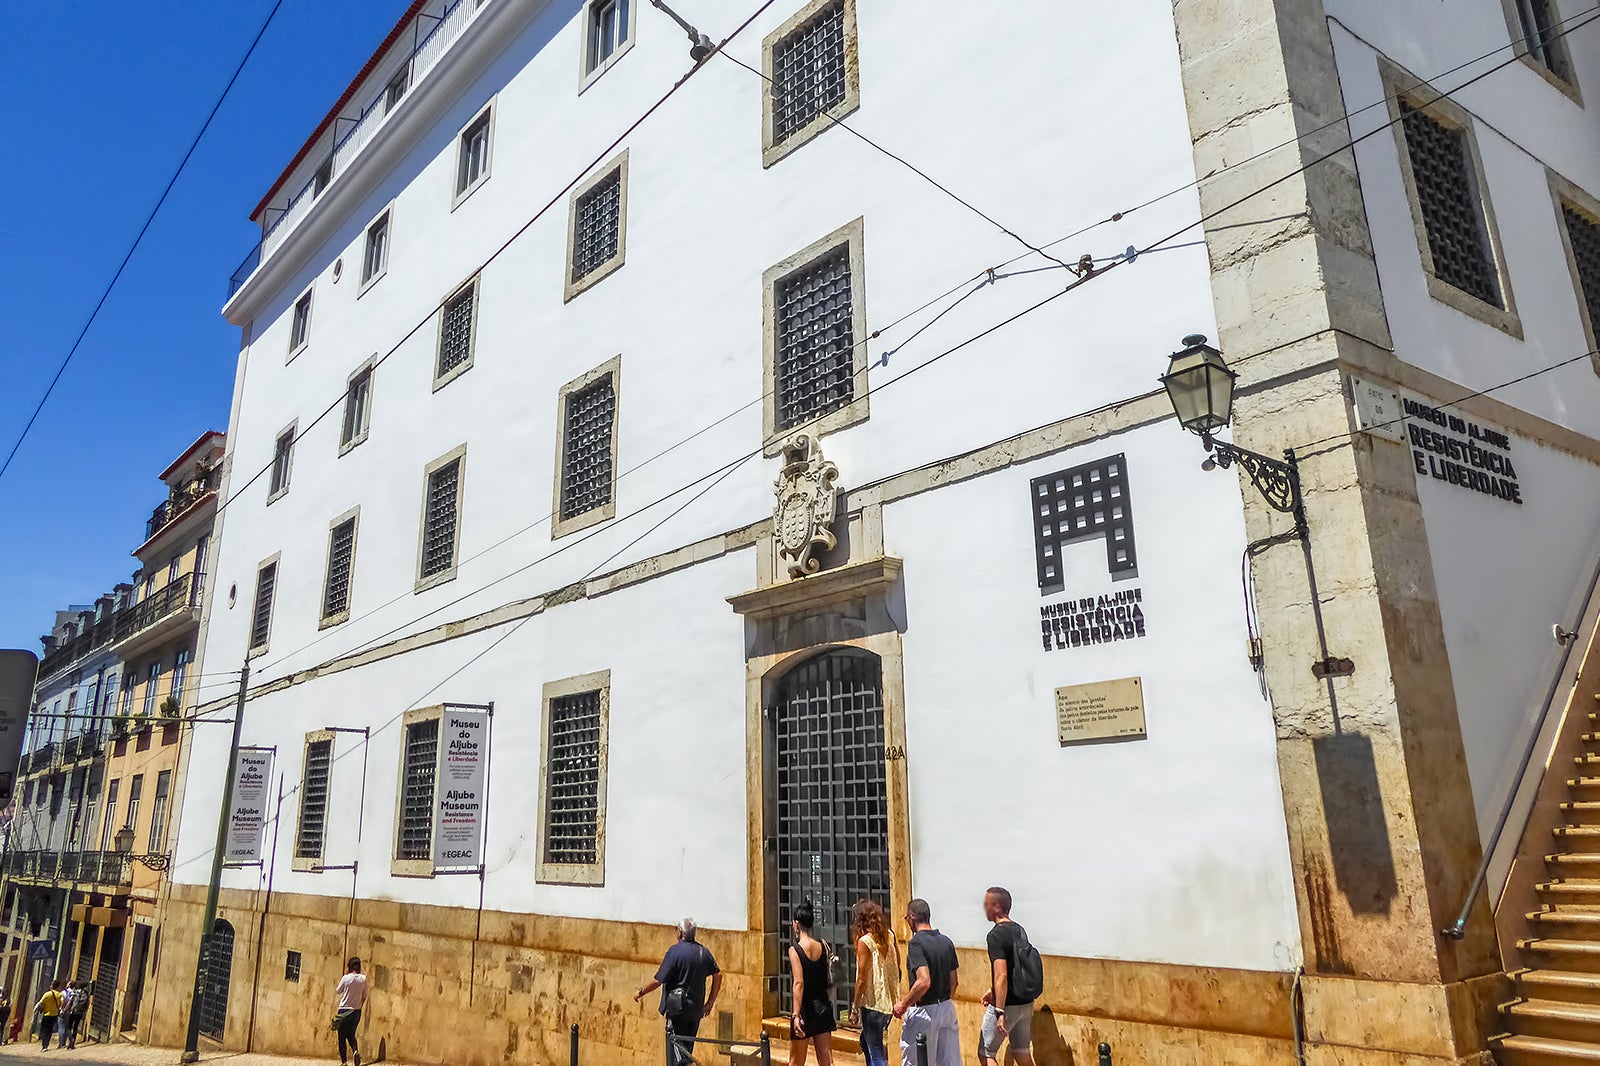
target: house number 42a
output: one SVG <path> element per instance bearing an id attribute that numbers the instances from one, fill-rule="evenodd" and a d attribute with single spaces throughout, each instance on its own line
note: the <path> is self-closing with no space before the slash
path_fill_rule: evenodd
<path id="1" fill-rule="evenodd" d="M 901 761 L 906 758 L 905 747 L 897 745 L 890 745 L 885 748 L 885 761 Z"/>

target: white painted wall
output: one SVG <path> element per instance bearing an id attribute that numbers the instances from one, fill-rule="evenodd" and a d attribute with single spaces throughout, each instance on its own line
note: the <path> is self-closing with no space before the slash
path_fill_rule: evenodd
<path id="1" fill-rule="evenodd" d="M 235 302 L 253 316 L 229 438 L 233 463 L 202 661 L 215 673 L 241 659 L 258 562 L 282 553 L 270 645 L 254 665 L 256 682 L 525 597 L 770 514 L 775 462 L 757 458 L 668 524 L 631 543 L 687 496 L 633 517 L 647 504 L 760 445 L 761 272 L 854 217 L 865 218 L 866 314 L 876 358 L 944 306 L 893 323 L 952 285 L 1017 255 L 1017 244 L 846 132 L 829 131 L 766 171 L 760 165 L 760 82 L 725 60 L 711 63 L 630 138 L 627 265 L 567 305 L 560 298 L 568 219 L 565 198 L 483 272 L 475 367 L 436 394 L 432 389 L 435 326 L 420 329 L 377 372 L 370 440 L 339 458 L 337 409 L 298 442 L 289 493 L 267 507 L 265 468 L 277 433 L 296 418 L 302 431 L 341 394 L 351 369 L 388 349 L 669 86 L 688 64 L 681 32 L 641 3 L 637 47 L 579 97 L 572 4 L 536 17 L 307 261 L 295 282 Z M 1079 450 L 1137 452 L 1147 584 L 1161 603 L 1156 633 L 1135 648 L 1042 654 L 1025 470 L 1011 471 L 889 507 L 890 551 L 906 556 L 906 659 L 917 883 L 964 942 L 978 943 L 974 887 L 1010 877 L 1046 950 L 1226 966 L 1291 968 L 1297 936 L 1269 713 L 1244 662 L 1237 570 L 1243 535 L 1235 481 L 1199 473 L 1195 444 L 1168 428 Z M 278 746 L 278 770 L 296 784 L 303 733 L 329 725 L 374 726 L 358 850 L 359 748 L 341 735 L 327 863 L 361 859 L 359 895 L 462 906 L 477 902 L 473 878 L 393 879 L 389 871 L 401 715 L 407 707 L 451 700 L 497 703 L 486 906 L 548 913 L 742 927 L 746 921 L 744 627 L 723 599 L 755 585 L 749 551 L 536 618 L 490 652 L 495 630 L 251 700 L 244 742 Z M 931 19 L 927 3 L 883 0 L 860 6 L 862 109 L 848 121 L 1041 243 L 1192 181 L 1193 166 L 1168 0 L 1139 0 L 1091 10 L 1039 0 Z M 1215 331 L 1203 249 L 1153 254 L 872 396 L 872 419 L 823 442 L 849 488 L 1151 390 L 1180 335 Z M 606 886 L 597 889 L 534 883 L 539 694 L 543 683 L 605 667 L 612 671 Z M 587 535 L 549 542 L 557 389 L 620 352 L 619 517 Z M 1131 674 L 1152 679 L 1150 741 L 1063 751 L 1051 731 L 1054 685 Z M 1025 806 L 1044 812 L 998 849 L 957 801 L 1013 756 L 981 763 L 969 708 L 986 703 L 1028 743 L 1015 756 L 1033 776 Z M 424 464 L 465 442 L 467 449 L 459 577 L 413 595 Z M 876 388 L 1060 288 L 1067 275 L 1054 269 L 985 286 L 871 375 Z M 207 878 L 227 736 L 196 729 L 174 879 L 195 884 Z M 317 631 L 328 521 L 361 505 L 350 622 Z M 1198 215 L 1188 192 L 1058 248 L 1067 260 L 1150 242 Z M 497 110 L 491 179 L 452 212 L 455 133 L 493 96 Z M 369 218 L 394 202 L 389 274 L 357 299 L 361 234 Z M 274 887 L 344 896 L 349 874 L 289 872 L 296 801 L 286 800 Z M 316 283 L 310 346 L 286 365 L 290 306 Z M 759 67 L 759 41 L 799 5 L 777 3 L 729 49 Z M 727 421 L 632 474 L 660 450 L 735 411 Z M 1073 903 L 1048 916 L 1033 901 L 1061 891 Z M 704 29 L 720 37 L 733 17 L 707 9 Z M 255 888 L 262 874 L 239 869 L 224 884 Z M 1052 471 L 1081 460 L 1060 455 L 1034 465 Z"/>

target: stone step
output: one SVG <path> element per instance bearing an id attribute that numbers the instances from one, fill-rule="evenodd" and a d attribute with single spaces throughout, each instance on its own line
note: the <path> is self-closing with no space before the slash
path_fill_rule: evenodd
<path id="1" fill-rule="evenodd" d="M 1593 874 L 1596 879 L 1600 879 L 1600 855 L 1592 853 L 1563 851 L 1545 856 L 1545 864 L 1553 870 L 1565 873 L 1576 873 L 1580 875 Z M 1561 880 L 1568 879 L 1561 876 Z"/>
<path id="2" fill-rule="evenodd" d="M 1548 969 L 1554 969 L 1592 973 L 1600 973 L 1600 940 L 1537 937 L 1517 941 L 1518 950 L 1535 954 L 1549 961 Z"/>
<path id="3" fill-rule="evenodd" d="M 1585 939 L 1590 939 L 1600 935 L 1600 910 L 1585 908 L 1561 908 L 1540 910 L 1525 915 L 1531 926 L 1548 928 L 1563 935 Z"/>
<path id="4" fill-rule="evenodd" d="M 1500 1054 L 1500 1061 L 1507 1066 L 1557 1066 L 1561 1064 L 1589 1062 L 1600 1063 L 1600 1046 L 1589 1043 L 1520 1035 L 1507 1035 L 1493 1038 L 1491 1044 Z"/>
<path id="5" fill-rule="evenodd" d="M 1545 1000 L 1526 1000 L 1503 1005 L 1501 1015 L 1507 1026 L 1520 1035 L 1590 1044 L 1600 1052 L 1600 1006 Z"/>
<path id="6" fill-rule="evenodd" d="M 1594 906 L 1600 909 L 1600 879 L 1574 878 L 1565 878 L 1536 885 L 1535 891 L 1543 900 L 1552 905 L 1564 907 L 1575 906 Z"/>
<path id="7" fill-rule="evenodd" d="M 1600 801 L 1592 800 L 1577 800 L 1560 803 L 1560 809 L 1570 825 L 1595 825 L 1600 824 Z"/>
<path id="8" fill-rule="evenodd" d="M 1600 768 L 1600 754 L 1586 753 L 1582 755 L 1574 757 L 1573 761 L 1575 765 L 1582 769 L 1589 769 Z"/>
<path id="9" fill-rule="evenodd" d="M 751 1044 L 732 1049 L 729 1058 L 729 1066 L 763 1066 L 759 1044 Z M 833 1062 L 839 1066 L 867 1066 L 865 1056 L 859 1050 L 859 1041 L 851 1043 L 856 1050 L 846 1051 L 836 1042 L 833 1049 Z M 786 1019 L 785 1024 L 782 1039 L 770 1039 L 770 1061 L 773 1066 L 788 1066 L 790 1046 Z M 695 1057 L 696 1061 L 707 1066 L 717 1066 L 717 1060 L 711 1053 L 711 1048 L 697 1049 Z M 814 1064 L 818 1061 L 813 1048 L 807 1055 L 807 1064 Z M 891 1049 L 891 1057 L 897 1059 L 899 1049 Z M 847 1031 L 838 1029 L 836 1036 Z"/>
<path id="10" fill-rule="evenodd" d="M 1600 789 L 1600 776 L 1580 776 L 1565 780 L 1569 790 L 1580 794 L 1593 794 Z"/>
<path id="11" fill-rule="evenodd" d="M 1600 973 L 1589 973 L 1561 970 L 1522 970 L 1511 974 L 1518 995 L 1531 999 L 1600 1005 Z"/>
<path id="12" fill-rule="evenodd" d="M 860 1030 L 840 1026 L 833 1032 L 831 1043 L 836 1058 L 842 1055 L 861 1055 Z M 762 1028 L 768 1035 L 770 1043 L 776 1056 L 776 1050 L 781 1044 L 786 1050 L 790 1039 L 790 1021 L 787 1017 L 765 1018 L 762 1023 Z"/>

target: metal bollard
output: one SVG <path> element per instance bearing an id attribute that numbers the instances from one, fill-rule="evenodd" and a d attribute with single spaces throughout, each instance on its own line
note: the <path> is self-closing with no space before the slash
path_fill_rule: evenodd
<path id="1" fill-rule="evenodd" d="M 927 1036 L 924 1032 L 916 1036 L 916 1046 L 917 1062 L 918 1066 L 928 1066 Z"/>
<path id="2" fill-rule="evenodd" d="M 1099 1066 L 1112 1066 L 1112 1056 L 1111 1047 L 1108 1042 L 1101 1042 L 1098 1046 L 1098 1058 Z"/>
<path id="3" fill-rule="evenodd" d="M 762 1066 L 771 1066 L 771 1057 L 770 1036 L 766 1031 L 762 1031 L 760 1039 L 760 1049 Z"/>
<path id="4" fill-rule="evenodd" d="M 579 1027 L 577 1023 L 573 1023 L 570 1028 L 570 1047 L 569 1066 L 578 1066 L 579 1060 Z"/>

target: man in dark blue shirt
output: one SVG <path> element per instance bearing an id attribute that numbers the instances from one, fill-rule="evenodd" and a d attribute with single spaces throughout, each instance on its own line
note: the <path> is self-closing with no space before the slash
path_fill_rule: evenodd
<path id="1" fill-rule="evenodd" d="M 665 1018 L 674 1037 L 674 1063 L 692 1062 L 692 1045 L 702 1019 L 709 1016 L 721 989 L 722 976 L 713 955 L 696 941 L 697 927 L 692 918 L 685 918 L 677 925 L 677 941 L 666 953 L 655 977 L 637 990 L 635 997 L 636 1003 L 658 987 L 662 989 L 659 1011 Z M 709 995 L 706 988 L 708 978 L 710 982 Z"/>

